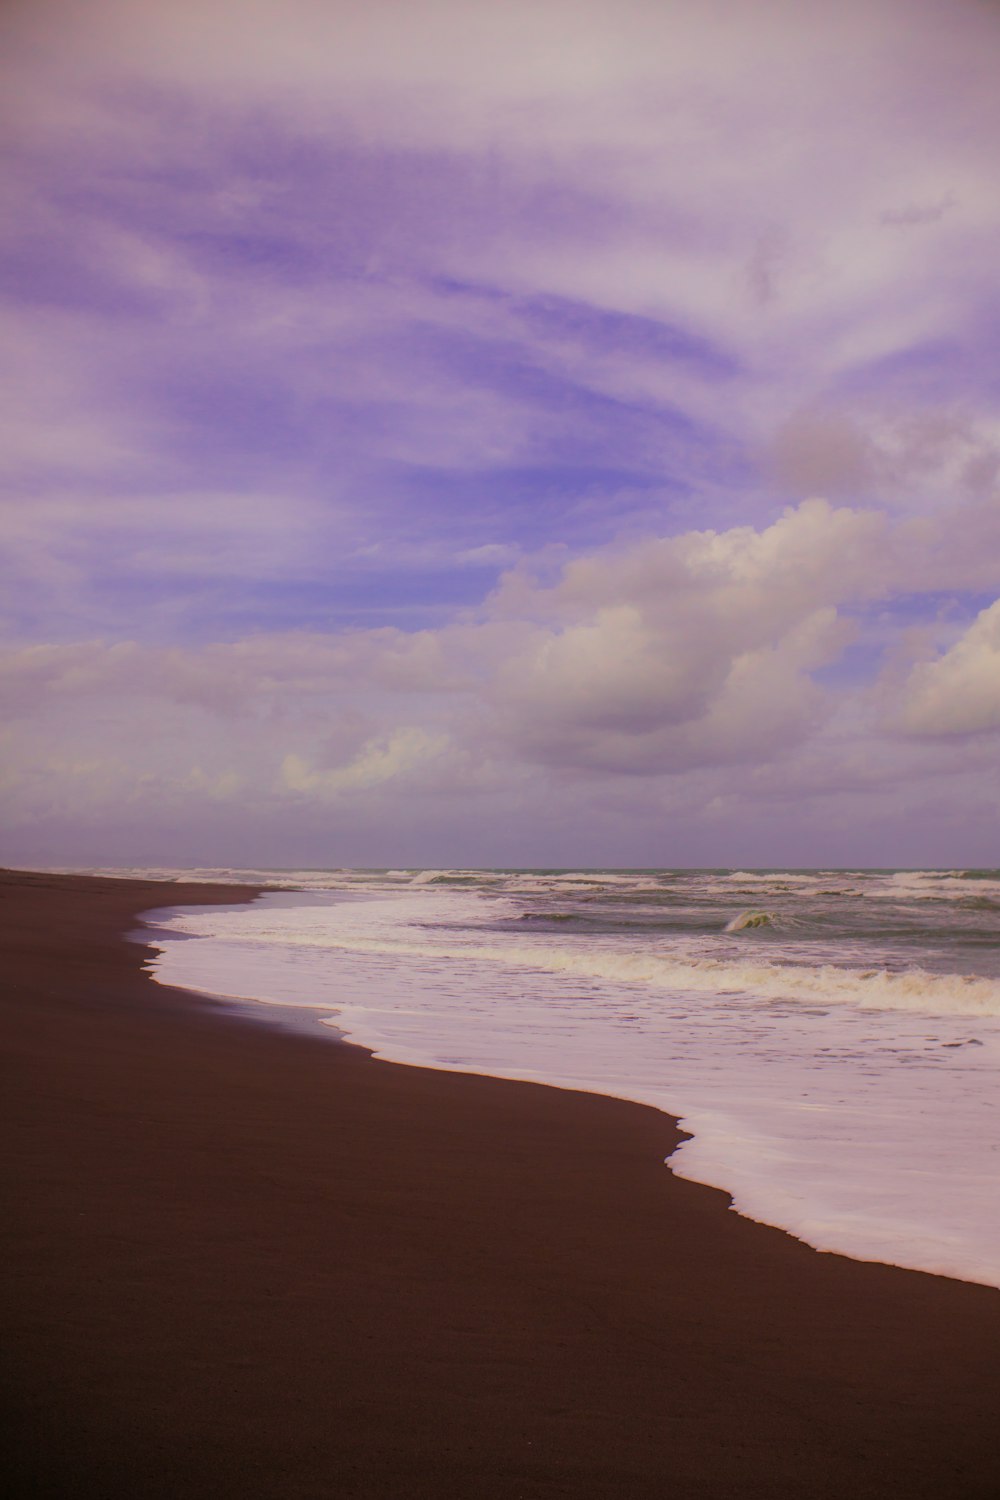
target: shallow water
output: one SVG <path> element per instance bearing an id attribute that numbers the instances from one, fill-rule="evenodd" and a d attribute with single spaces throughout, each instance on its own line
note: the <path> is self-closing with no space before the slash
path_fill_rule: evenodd
<path id="1" fill-rule="evenodd" d="M 192 909 L 157 919 L 161 928 L 200 940 L 175 942 L 161 932 L 157 978 L 202 991 L 315 1007 L 348 1036 L 390 1059 L 587 1088 L 661 1106 L 694 1134 L 669 1160 L 676 1173 L 729 1190 L 740 1213 L 785 1228 L 816 1247 L 1000 1286 L 1000 872 L 465 871 L 211 872 L 208 877 L 297 884 L 300 894 L 269 895 L 245 909 Z"/>

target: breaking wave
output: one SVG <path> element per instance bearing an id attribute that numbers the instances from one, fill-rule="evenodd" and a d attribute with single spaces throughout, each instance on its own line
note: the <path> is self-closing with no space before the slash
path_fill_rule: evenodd
<path id="1" fill-rule="evenodd" d="M 765 911 L 748 910 L 741 913 L 726 924 L 724 930 L 731 933 L 773 925 L 775 921 L 775 915 Z"/>
<path id="2" fill-rule="evenodd" d="M 916 966 L 896 971 L 883 968 L 854 969 L 840 966 L 769 962 L 736 962 L 708 957 L 594 949 L 587 951 L 542 946 L 466 944 L 378 939 L 367 936 L 296 936 L 282 939 L 293 946 L 315 947 L 429 961 L 464 962 L 571 976 L 584 980 L 640 985 L 668 992 L 697 992 L 715 996 L 738 995 L 769 1001 L 971 1016 L 1000 1016 L 1000 981 L 975 975 L 935 974 Z"/>

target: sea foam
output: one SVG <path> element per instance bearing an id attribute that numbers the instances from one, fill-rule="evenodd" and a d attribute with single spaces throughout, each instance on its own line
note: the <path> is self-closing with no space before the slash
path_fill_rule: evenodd
<path id="1" fill-rule="evenodd" d="M 599 896 L 571 892 L 553 909 L 555 882 L 540 874 L 469 888 L 440 881 L 345 884 L 359 898 L 269 896 L 244 909 L 195 911 L 170 918 L 176 930 L 202 940 L 164 944 L 156 972 L 166 983 L 282 1004 L 313 1004 L 342 1033 L 390 1060 L 553 1083 L 635 1099 L 678 1115 L 693 1135 L 669 1161 L 674 1172 L 727 1189 L 740 1213 L 787 1229 L 815 1247 L 1000 1285 L 1000 1183 L 997 1172 L 1000 981 L 995 975 L 934 970 L 955 948 L 955 925 L 974 919 L 948 900 L 950 948 L 929 946 L 922 935 L 899 950 L 906 896 L 901 895 L 890 937 L 856 938 L 860 900 L 826 900 L 807 923 L 726 931 L 720 908 L 715 933 L 692 938 L 684 929 L 697 891 L 733 889 L 724 875 L 667 880 L 679 928 L 674 935 L 615 932 L 625 897 L 615 881 Z M 595 899 L 613 927 L 595 934 L 576 921 L 540 930 L 553 917 L 585 911 L 591 923 Z M 818 931 L 846 904 L 843 935 L 822 942 L 800 933 Z M 924 965 L 864 962 L 923 953 Z M 635 882 L 633 916 L 642 917 L 649 895 Z M 793 883 L 801 894 L 823 888 L 815 878 Z M 802 894 L 787 899 L 799 909 L 818 898 Z M 525 902 L 541 922 L 525 929 Z"/>

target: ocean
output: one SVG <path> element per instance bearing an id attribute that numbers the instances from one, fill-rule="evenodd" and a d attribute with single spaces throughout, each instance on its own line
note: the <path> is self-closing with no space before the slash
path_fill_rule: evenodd
<path id="1" fill-rule="evenodd" d="M 1000 1286 L 1000 870 L 536 870 L 116 871 L 135 875 L 226 880 L 285 887 L 246 907 L 172 909 L 157 915 L 155 978 L 212 995 L 315 1008 L 318 1021 L 388 1060 L 586 1089 L 652 1105 L 679 1117 L 689 1137 L 668 1160 L 672 1172 L 728 1191 L 738 1213 L 789 1232 L 818 1249 Z"/>

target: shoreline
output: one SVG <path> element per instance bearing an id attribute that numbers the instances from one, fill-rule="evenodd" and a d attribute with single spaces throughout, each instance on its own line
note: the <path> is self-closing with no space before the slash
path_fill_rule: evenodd
<path id="1" fill-rule="evenodd" d="M 10 1492 L 31 1496 L 403 1496 L 686 1496 L 984 1500 L 1000 1492 L 994 1425 L 1000 1386 L 1000 1293 L 978 1285 L 826 1254 L 728 1211 L 727 1194 L 674 1176 L 663 1164 L 681 1137 L 670 1115 L 605 1095 L 380 1061 L 327 1028 L 245 1023 L 244 1005 L 165 988 L 144 971 L 142 942 L 125 940 L 145 911 L 252 900 L 259 889 L 2 871 L 4 1048 L 7 1055 L 5 1187 L 12 1210 L 2 1231 L 7 1283 L 4 1388 L 13 1436 Z"/>
<path id="2" fill-rule="evenodd" d="M 465 893 L 431 891 L 432 882 L 380 883 L 364 888 L 269 892 L 219 918 L 193 907 L 166 910 L 167 933 L 200 943 L 163 943 L 152 969 L 156 980 L 236 1003 L 310 1013 L 383 1061 L 593 1093 L 655 1108 L 683 1128 L 684 1138 L 665 1163 L 671 1173 L 730 1194 L 733 1212 L 783 1231 L 816 1250 L 1000 1289 L 1000 1197 L 987 1189 L 997 1178 L 990 1078 L 969 1090 L 956 1048 L 966 1055 L 971 1018 L 834 1004 L 846 967 L 810 971 L 827 988 L 803 1005 L 727 990 L 732 977 L 710 958 L 707 975 L 680 956 L 666 980 L 648 965 L 638 995 L 630 967 L 645 952 L 586 955 L 580 945 L 523 949 L 489 910 L 462 908 Z M 1000 1023 L 984 1014 L 980 1036 L 994 1077 L 1000 1056 Z M 565 972 L 598 981 L 601 1003 L 592 1007 L 565 986 Z M 750 991 L 768 960 L 751 949 L 740 956 Z M 630 1032 L 615 1022 L 615 1003 L 636 1011 Z M 434 963 L 438 979 L 421 977 L 420 955 Z M 693 976 L 704 1003 L 682 992 Z M 670 1003 L 668 1024 L 655 1014 L 665 996 Z M 772 965 L 795 960 L 787 948 Z"/>

